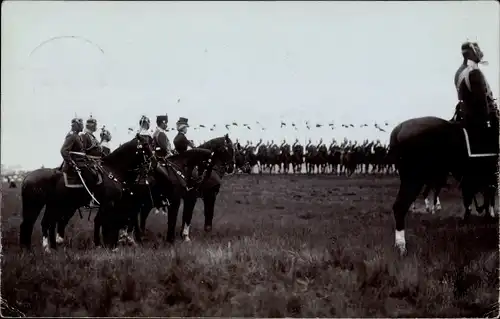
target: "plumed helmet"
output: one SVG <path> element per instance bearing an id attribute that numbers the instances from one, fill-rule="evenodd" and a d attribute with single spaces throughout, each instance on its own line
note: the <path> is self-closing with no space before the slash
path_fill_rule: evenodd
<path id="1" fill-rule="evenodd" d="M 147 117 L 143 115 L 140 120 L 139 123 L 140 126 L 142 127 L 146 125 L 150 126 L 150 119 Z"/>
<path id="2" fill-rule="evenodd" d="M 461 49 L 463 57 L 468 59 L 473 58 L 477 59 L 478 61 L 482 61 L 484 55 L 480 48 L 479 47 L 477 42 L 472 42 L 466 41 L 468 42 L 464 42 L 461 46 Z"/>
<path id="3" fill-rule="evenodd" d="M 71 121 L 71 125 L 77 124 L 83 126 L 83 119 L 75 117 L 75 119 L 74 117 Z"/>
<path id="4" fill-rule="evenodd" d="M 90 115 L 91 116 L 87 119 L 86 124 L 97 124 L 97 120 Z"/>
<path id="5" fill-rule="evenodd" d="M 158 115 L 156 120 L 156 124 L 159 126 L 163 123 L 168 124 L 168 115 L 166 114 L 164 115 Z"/>
<path id="6" fill-rule="evenodd" d="M 111 135 L 110 131 L 109 131 L 103 127 L 101 132 L 100 135 L 101 139 L 108 139 L 106 140 L 110 141 L 112 136 Z"/>

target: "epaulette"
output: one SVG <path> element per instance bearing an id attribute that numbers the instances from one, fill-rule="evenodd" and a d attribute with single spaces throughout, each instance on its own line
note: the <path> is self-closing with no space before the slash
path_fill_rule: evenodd
<path id="1" fill-rule="evenodd" d="M 80 136 L 85 135 L 85 132 L 79 132 L 78 135 Z"/>

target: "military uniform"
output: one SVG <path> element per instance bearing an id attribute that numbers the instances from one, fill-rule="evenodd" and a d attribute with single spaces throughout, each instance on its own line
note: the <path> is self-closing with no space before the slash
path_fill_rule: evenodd
<path id="1" fill-rule="evenodd" d="M 163 128 L 161 126 L 168 123 L 168 115 L 158 115 L 157 118 L 157 130 L 153 133 L 153 137 L 155 144 L 157 148 L 156 153 L 158 156 L 163 157 L 170 156 L 172 153 L 172 149 L 167 135 L 167 131 Z"/>
<path id="2" fill-rule="evenodd" d="M 101 139 L 100 146 L 102 151 L 102 155 L 105 156 L 109 155 L 111 151 L 109 141 L 110 143 L 111 137 L 111 133 L 103 127 L 100 135 Z"/>
<path id="3" fill-rule="evenodd" d="M 97 157 L 101 157 L 103 154 L 102 149 L 99 142 L 98 141 L 90 130 L 86 129 L 85 132 L 80 133 L 81 138 L 84 150 L 87 156 Z"/>
<path id="4" fill-rule="evenodd" d="M 187 138 L 184 133 L 180 132 L 178 132 L 178 133 L 174 139 L 173 144 L 174 142 L 175 150 L 180 154 L 184 152 L 187 151 L 188 147 L 190 147 L 192 144 Z"/>
<path id="5" fill-rule="evenodd" d="M 186 151 L 190 147 L 195 148 L 192 142 L 188 140 L 183 131 L 184 129 L 189 127 L 188 118 L 180 117 L 176 124 L 177 126 L 178 133 L 173 141 L 174 146 L 177 153 L 181 154 Z M 192 178 L 192 175 L 194 168 L 188 168 L 185 175 L 187 184 L 187 188 L 188 190 L 192 189 L 194 182 Z"/>
<path id="6" fill-rule="evenodd" d="M 468 133 L 468 137 L 471 147 L 478 146 L 480 150 L 479 153 L 498 152 L 498 119 L 496 116 L 496 107 L 491 89 L 484 75 L 477 64 L 482 61 L 483 55 L 477 43 L 465 42 L 461 48 L 464 61 L 455 74 L 454 81 L 461 110 L 458 110 L 459 115 L 463 116 L 462 122 Z"/>
<path id="7" fill-rule="evenodd" d="M 84 148 L 79 134 L 75 131 L 70 131 L 66 136 L 63 144 L 60 151 L 62 157 L 64 161 L 62 168 L 63 172 L 68 172 L 70 167 L 73 167 L 73 163 L 75 163 L 70 156 L 70 152 L 80 152 L 84 153 Z"/>
<path id="8" fill-rule="evenodd" d="M 109 155 L 111 152 L 110 146 L 108 141 L 102 141 L 100 144 L 102 151 L 102 155 L 105 156 Z"/>
<path id="9" fill-rule="evenodd" d="M 179 154 L 185 152 L 188 148 L 189 147 L 194 148 L 194 146 L 192 142 L 188 140 L 184 133 L 182 132 L 182 128 L 187 127 L 189 127 L 188 123 L 188 119 L 186 118 L 181 117 L 176 124 L 177 124 L 178 128 L 178 133 L 174 139 L 173 144 L 174 142 L 175 149 Z"/>

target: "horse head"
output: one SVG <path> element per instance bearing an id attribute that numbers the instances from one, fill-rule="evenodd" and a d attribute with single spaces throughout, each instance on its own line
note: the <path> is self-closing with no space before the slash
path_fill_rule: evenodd
<path id="1" fill-rule="evenodd" d="M 213 162 L 214 166 L 219 166 L 223 168 L 227 174 L 231 174 L 234 172 L 235 164 L 235 151 L 234 146 L 232 141 L 227 134 L 222 137 L 215 138 L 208 141 L 198 146 L 198 148 L 208 149 L 213 152 Z"/>
<path id="2" fill-rule="evenodd" d="M 138 170 L 146 166 L 155 166 L 156 162 L 154 156 L 153 141 L 151 137 L 137 134 L 133 139 L 123 144 L 102 159 L 103 163 L 112 167 L 115 171 L 115 173 L 127 173 L 137 175 L 137 170 Z"/>

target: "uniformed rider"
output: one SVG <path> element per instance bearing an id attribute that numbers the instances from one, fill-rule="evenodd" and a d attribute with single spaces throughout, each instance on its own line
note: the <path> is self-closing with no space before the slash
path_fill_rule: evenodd
<path id="1" fill-rule="evenodd" d="M 167 135 L 168 119 L 168 115 L 158 115 L 156 121 L 157 126 L 156 130 L 153 135 L 153 137 L 156 147 L 156 154 L 160 157 L 166 157 L 172 155 L 172 149 Z"/>
<path id="2" fill-rule="evenodd" d="M 477 64 L 483 62 L 483 53 L 476 42 L 464 42 L 461 47 L 463 62 L 455 74 L 454 81 L 461 107 L 464 127 L 473 134 L 477 134 L 481 135 L 485 133 L 485 128 L 491 127 L 490 116 L 494 111 L 496 107 L 491 89 L 484 75 Z"/>
<path id="3" fill-rule="evenodd" d="M 139 123 L 139 129 L 138 134 L 143 136 L 147 136 L 151 137 L 150 130 L 149 132 L 150 126 L 150 119 L 147 117 L 143 115 L 140 120 Z"/>
<path id="4" fill-rule="evenodd" d="M 98 158 L 102 157 L 102 149 L 99 142 L 94 135 L 97 130 L 97 123 L 96 119 L 91 116 L 86 122 L 86 126 L 84 131 L 80 134 L 83 145 L 84 151 L 87 156 Z"/>
<path id="5" fill-rule="evenodd" d="M 105 156 L 109 155 L 111 151 L 109 142 L 111 141 L 111 134 L 104 126 L 101 131 L 100 136 L 101 140 L 100 145 L 102 149 L 102 153 L 104 157 Z"/>
<path id="6" fill-rule="evenodd" d="M 175 149 L 179 154 L 186 151 L 189 147 L 193 148 L 195 147 L 192 142 L 188 140 L 186 136 L 188 128 L 189 128 L 188 119 L 183 117 L 180 117 L 176 124 L 178 133 L 174 139 L 173 144 L 174 142 Z"/>
<path id="7" fill-rule="evenodd" d="M 176 124 L 178 133 L 174 139 L 173 143 L 176 151 L 180 154 L 188 150 L 189 147 L 193 148 L 195 147 L 193 143 L 187 139 L 186 134 L 189 126 L 187 118 L 180 117 Z M 192 169 L 188 169 L 185 176 L 186 177 L 187 189 L 190 190 L 193 188 L 194 182 L 191 177 L 192 175 Z"/>
<path id="8" fill-rule="evenodd" d="M 70 152 L 84 152 L 84 150 L 81 138 L 79 134 L 83 129 L 83 120 L 80 118 L 73 118 L 71 122 L 71 130 L 66 136 L 63 144 L 60 151 L 62 157 L 64 161 L 62 167 L 62 172 L 68 172 L 70 168 L 75 169 L 77 168 L 77 164 L 71 157 Z"/>

